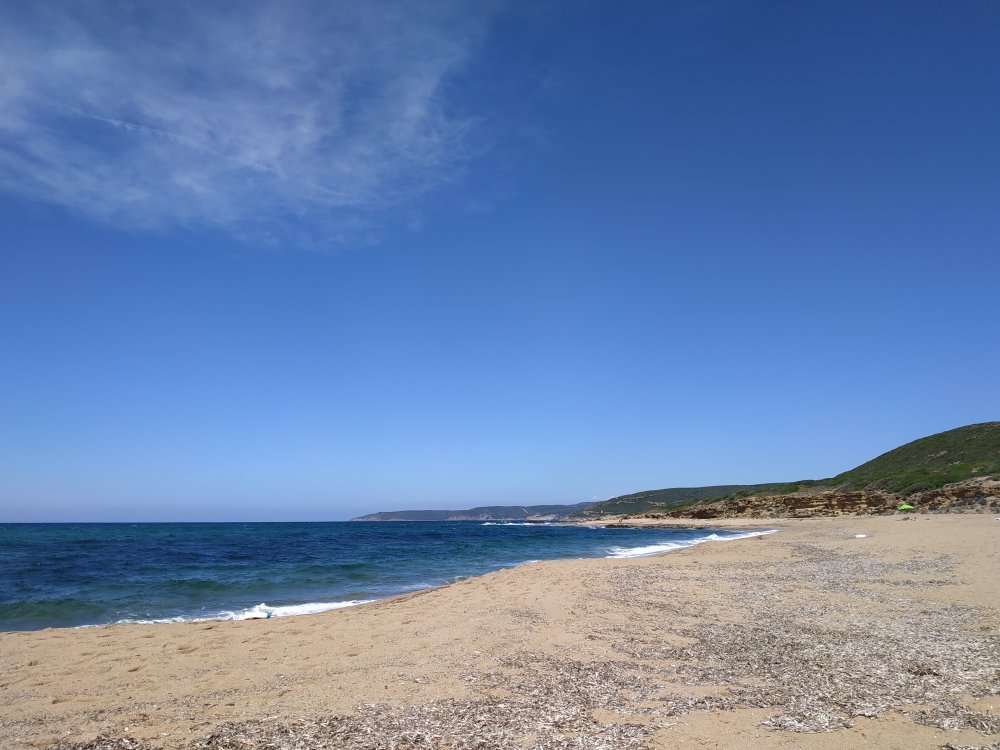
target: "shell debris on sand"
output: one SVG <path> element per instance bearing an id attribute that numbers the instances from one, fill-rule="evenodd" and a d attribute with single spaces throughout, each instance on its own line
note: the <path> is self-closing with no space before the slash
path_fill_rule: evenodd
<path id="1" fill-rule="evenodd" d="M 961 692 L 978 697 L 1000 693 L 1000 639 L 974 628 L 983 615 L 977 608 L 950 604 L 931 605 L 871 587 L 872 583 L 898 587 L 900 576 L 912 576 L 915 586 L 943 585 L 947 581 L 927 576 L 951 572 L 953 562 L 946 557 L 900 562 L 882 562 L 857 554 L 839 554 L 816 546 L 797 544 L 789 561 L 764 565 L 744 564 L 699 571 L 707 588 L 726 587 L 729 599 L 745 608 L 749 616 L 738 622 L 722 622 L 707 618 L 678 632 L 694 641 L 691 646 L 671 646 L 656 637 L 657 607 L 650 618 L 635 612 L 633 631 L 620 648 L 634 658 L 672 662 L 671 672 L 693 685 L 728 685 L 718 707 L 743 706 L 778 710 L 763 723 L 771 728 L 812 732 L 851 726 L 853 717 L 876 717 L 901 705 L 934 703 Z M 997 731 L 997 717 L 977 714 L 952 703 L 940 705 L 935 714 L 913 714 L 915 721 L 941 726 L 944 720 L 991 735 Z M 791 604 L 803 582 L 831 594 L 823 600 Z M 656 581 L 648 581 L 638 588 L 655 589 Z M 641 610 L 650 606 L 638 601 L 633 608 Z M 878 605 L 876 610 L 863 606 L 867 601 Z"/>

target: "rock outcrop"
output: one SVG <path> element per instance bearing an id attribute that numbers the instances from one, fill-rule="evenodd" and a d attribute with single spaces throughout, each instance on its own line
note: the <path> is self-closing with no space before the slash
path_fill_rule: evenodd
<path id="1" fill-rule="evenodd" d="M 852 491 L 820 490 L 779 495 L 761 495 L 731 498 L 661 513 L 648 513 L 644 517 L 705 519 L 735 517 L 753 517 L 766 518 L 785 517 L 796 518 L 847 515 L 874 515 L 896 513 L 899 505 L 906 503 L 914 507 L 915 512 L 1000 512 L 1000 481 L 992 478 L 978 478 L 906 496 L 881 490 L 858 490 Z"/>

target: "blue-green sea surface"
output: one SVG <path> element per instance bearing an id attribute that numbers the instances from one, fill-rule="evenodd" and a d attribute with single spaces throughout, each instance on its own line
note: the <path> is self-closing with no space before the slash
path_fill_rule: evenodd
<path id="1" fill-rule="evenodd" d="M 667 551 L 706 541 L 720 541 L 760 533 L 696 529 L 610 529 L 597 527 L 469 522 L 334 522 L 322 523 L 23 524 L 0 524 L 0 631 L 131 622 L 154 622 L 306 614 L 366 602 L 536 560 L 590 557 L 628 557 Z"/>

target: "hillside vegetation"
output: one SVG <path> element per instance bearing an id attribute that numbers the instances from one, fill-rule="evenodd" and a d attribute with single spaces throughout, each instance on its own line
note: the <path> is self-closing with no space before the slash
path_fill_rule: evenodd
<path id="1" fill-rule="evenodd" d="M 817 484 L 846 489 L 881 489 L 906 495 L 928 489 L 935 489 L 947 484 L 983 476 L 1000 476 L 1000 421 L 966 426 L 913 441 L 880 456 L 858 467 Z"/>
<path id="2" fill-rule="evenodd" d="M 736 500 L 762 495 L 786 495 L 819 490 L 868 491 L 882 490 L 906 497 L 924 491 L 937 489 L 945 485 L 981 477 L 1000 477 L 1000 421 L 970 425 L 922 438 L 898 447 L 859 466 L 831 478 L 756 485 L 715 486 L 695 488 L 676 488 L 646 491 L 613 498 L 591 506 L 578 515 L 589 517 L 605 514 L 636 514 L 650 512 L 677 511 L 691 506 Z"/>
<path id="3" fill-rule="evenodd" d="M 604 515 L 624 515 L 644 512 L 652 507 L 669 508 L 677 507 L 695 502 L 713 500 L 732 495 L 738 492 L 753 492 L 773 485 L 720 485 L 716 486 L 681 488 L 673 488 L 645 491 L 615 497 L 592 505 L 581 511 L 576 513 L 576 517 L 592 517 Z"/>

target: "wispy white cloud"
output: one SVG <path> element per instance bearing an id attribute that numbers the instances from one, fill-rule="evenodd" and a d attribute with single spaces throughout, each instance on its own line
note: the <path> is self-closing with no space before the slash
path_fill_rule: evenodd
<path id="1" fill-rule="evenodd" d="M 0 189 L 59 205 L 85 216 L 129 227 L 216 226 L 244 235 L 310 225 L 333 235 L 348 234 L 385 210 L 407 204 L 456 177 L 477 145 L 479 130 L 473 114 L 460 111 L 447 93 L 450 82 L 472 56 L 489 23 L 487 4 L 448 2 L 353 2 L 130 3 L 107 1 L 39 3 L 8 4 L 0 13 Z"/>

